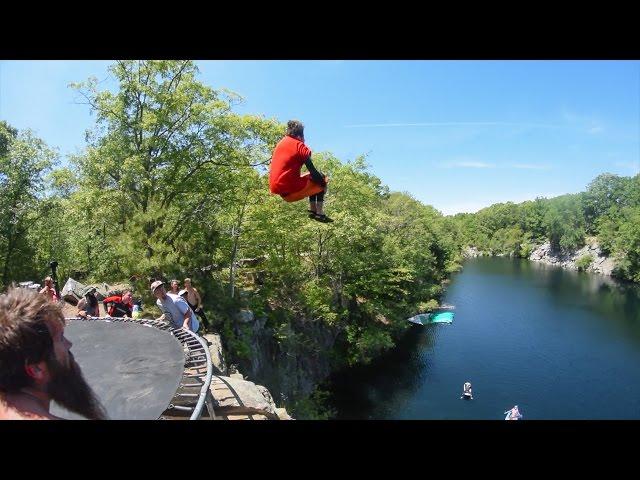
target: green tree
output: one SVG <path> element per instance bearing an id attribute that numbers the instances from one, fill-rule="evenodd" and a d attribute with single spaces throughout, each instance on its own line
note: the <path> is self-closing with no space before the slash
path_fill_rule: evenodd
<path id="1" fill-rule="evenodd" d="M 604 215 L 613 207 L 621 208 L 628 205 L 628 185 L 630 179 L 613 174 L 605 173 L 596 177 L 588 186 L 586 192 L 584 192 L 584 213 L 588 232 L 592 234 L 596 232 L 596 219 Z"/>
<path id="2" fill-rule="evenodd" d="M 97 128 L 88 136 L 90 143 L 87 152 L 73 161 L 79 170 L 80 184 L 77 194 L 78 199 L 91 198 L 94 203 L 91 212 L 106 224 L 111 238 L 107 237 L 101 263 L 111 265 L 111 275 L 126 275 L 139 272 L 159 274 L 177 264 L 192 266 L 190 259 L 194 243 L 206 242 L 217 237 L 214 218 L 250 168 L 268 162 L 271 148 L 282 128 L 277 122 L 254 116 L 233 114 L 231 109 L 242 100 L 230 92 L 213 90 L 196 80 L 197 68 L 192 61 L 118 61 L 109 69 L 120 85 L 117 92 L 99 91 L 96 79 L 72 85 L 97 115 Z"/>
<path id="3" fill-rule="evenodd" d="M 3 122 L 0 126 L 0 282 L 3 286 L 24 276 L 36 276 L 40 270 L 33 260 L 34 245 L 28 241 L 28 231 L 39 216 L 52 214 L 45 208 L 38 209 L 43 199 L 44 177 L 56 161 L 56 153 L 49 148 L 28 129 L 20 132 Z"/>
<path id="4" fill-rule="evenodd" d="M 614 252 L 618 259 L 617 266 L 620 276 L 629 280 L 636 282 L 640 282 L 640 206 L 634 207 L 627 207 L 621 210 L 621 220 L 614 243 Z"/>
<path id="5" fill-rule="evenodd" d="M 581 199 L 580 195 L 564 195 L 550 200 L 544 219 L 544 224 L 547 231 L 547 236 L 553 248 L 568 250 L 584 245 L 585 227 L 585 221 L 583 216 Z"/>

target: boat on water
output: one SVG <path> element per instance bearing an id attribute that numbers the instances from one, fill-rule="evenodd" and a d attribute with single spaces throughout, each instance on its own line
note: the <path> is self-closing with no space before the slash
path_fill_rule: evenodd
<path id="1" fill-rule="evenodd" d="M 426 314 L 419 314 L 412 317 L 408 319 L 409 322 L 420 325 L 423 325 L 435 323 L 441 323 L 452 324 L 454 317 L 454 313 L 449 311 L 445 312 L 437 312 Z"/>

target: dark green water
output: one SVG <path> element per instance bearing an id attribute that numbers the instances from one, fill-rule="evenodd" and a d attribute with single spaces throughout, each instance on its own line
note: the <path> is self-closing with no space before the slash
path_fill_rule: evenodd
<path id="1" fill-rule="evenodd" d="M 332 405 L 340 419 L 504 419 L 503 412 L 517 404 L 525 419 L 640 419 L 640 286 L 618 283 L 608 277 L 571 271 L 527 261 L 498 258 L 480 258 L 467 261 L 462 271 L 454 275 L 444 301 L 456 306 L 454 322 L 450 325 L 413 326 L 394 350 L 368 366 L 349 370 L 334 377 L 332 383 Z M 460 400 L 463 383 L 468 380 L 473 383 L 474 401 Z"/>

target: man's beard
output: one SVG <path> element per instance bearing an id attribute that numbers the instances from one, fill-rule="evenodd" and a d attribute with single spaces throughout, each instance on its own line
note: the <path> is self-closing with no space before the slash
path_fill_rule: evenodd
<path id="1" fill-rule="evenodd" d="M 51 380 L 48 386 L 48 392 L 52 399 L 60 405 L 68 410 L 92 420 L 103 420 L 108 418 L 103 407 L 93 391 L 86 381 L 78 364 L 71 353 L 69 351 L 69 366 L 62 365 L 55 357 L 47 363 L 51 374 Z"/>

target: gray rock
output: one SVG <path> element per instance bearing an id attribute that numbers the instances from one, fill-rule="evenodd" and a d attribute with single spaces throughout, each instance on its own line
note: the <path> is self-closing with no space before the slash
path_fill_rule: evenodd
<path id="1" fill-rule="evenodd" d="M 227 375 L 228 373 L 226 364 L 223 352 L 221 339 L 218 334 L 205 334 L 203 338 L 207 341 L 211 357 L 212 363 L 217 374 Z"/>
<path id="2" fill-rule="evenodd" d="M 288 413 L 285 408 L 276 408 L 276 413 L 279 419 L 282 420 L 294 420 Z"/>
<path id="3" fill-rule="evenodd" d="M 27 281 L 25 282 L 18 282 L 20 283 L 18 285 L 22 288 L 30 289 L 35 290 L 40 290 L 41 285 L 33 282 L 34 281 Z"/>
<path id="4" fill-rule="evenodd" d="M 236 319 L 241 323 L 250 323 L 254 321 L 255 319 L 254 313 L 251 310 L 247 309 L 241 309 L 236 315 Z"/>
<path id="5" fill-rule="evenodd" d="M 82 300 L 82 293 L 85 288 L 89 286 L 96 288 L 96 298 L 100 301 L 107 297 L 110 289 L 108 285 L 105 283 L 83 284 L 70 277 L 65 284 L 61 292 L 62 298 L 73 305 L 76 305 L 81 298 Z"/>
<path id="6" fill-rule="evenodd" d="M 254 326 L 254 331 L 257 331 L 263 329 L 268 319 L 265 315 L 261 317 L 256 317 L 256 320 Z"/>
<path id="7" fill-rule="evenodd" d="M 530 260 L 574 270 L 578 269 L 576 262 L 581 258 L 587 255 L 592 255 L 593 261 L 586 271 L 607 275 L 611 275 L 616 263 L 613 259 L 604 256 L 597 242 L 590 240 L 585 246 L 573 252 L 556 252 L 552 253 L 550 243 L 548 242 L 537 247 L 532 251 L 529 257 Z"/>
<path id="8" fill-rule="evenodd" d="M 615 266 L 615 263 L 613 259 L 609 258 L 604 258 L 598 265 L 596 272 L 600 273 L 604 275 L 611 275 Z"/>
<path id="9" fill-rule="evenodd" d="M 71 278 L 69 278 L 65 284 L 61 292 L 62 298 L 73 305 L 77 305 L 78 301 L 83 298 L 82 293 L 86 285 L 83 284 Z"/>
<path id="10" fill-rule="evenodd" d="M 260 392 L 269 404 L 273 404 L 275 408 L 275 403 L 268 389 L 265 387 L 261 385 L 256 385 L 256 387 Z"/>
<path id="11" fill-rule="evenodd" d="M 480 256 L 482 256 L 482 254 L 477 248 L 472 246 L 469 246 L 464 249 L 462 254 L 464 258 L 474 258 Z"/>
<path id="12" fill-rule="evenodd" d="M 213 398 L 214 408 L 217 416 L 248 414 L 258 414 L 265 415 L 267 418 L 276 420 L 279 418 L 276 412 L 276 407 L 268 391 L 263 387 L 248 381 L 232 377 L 220 376 L 214 376 L 211 385 L 211 391 Z"/>

